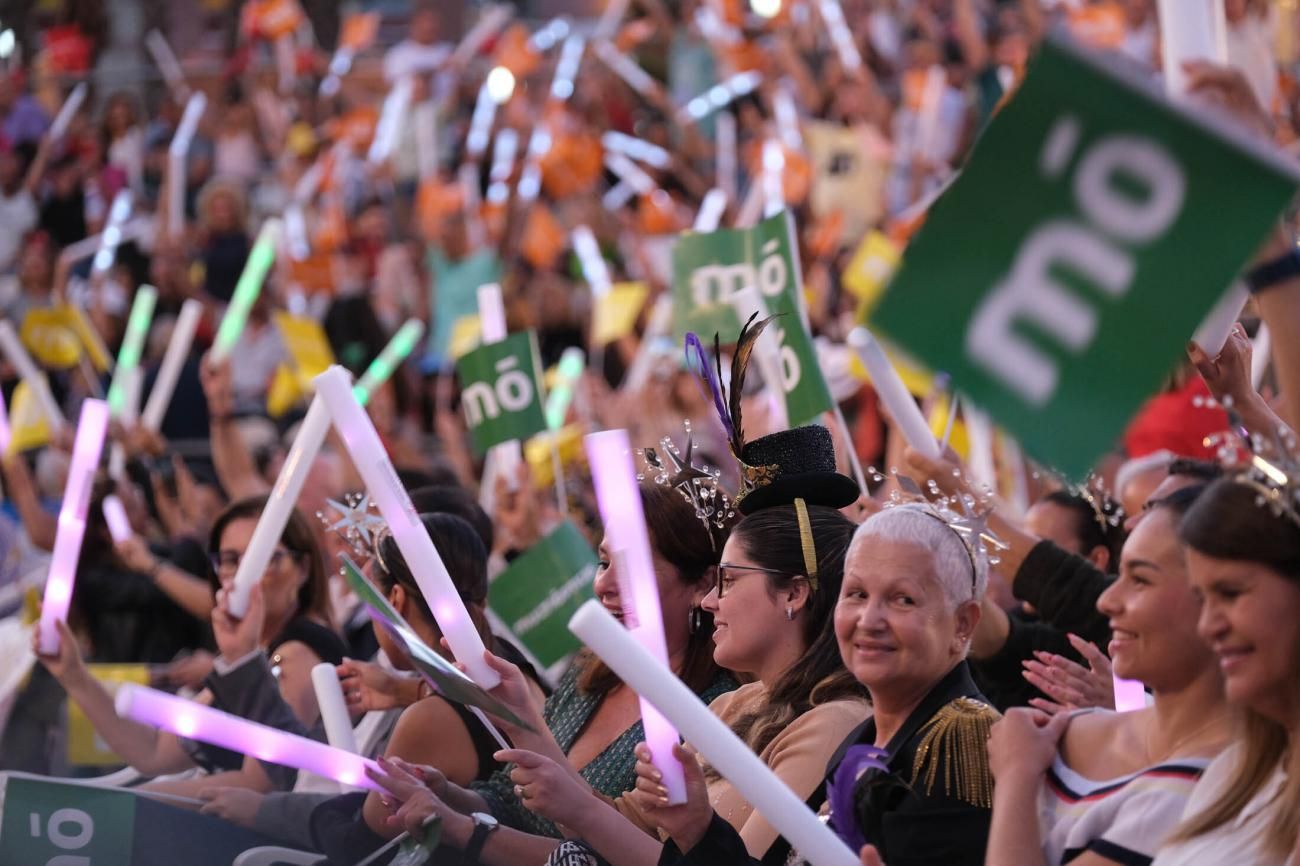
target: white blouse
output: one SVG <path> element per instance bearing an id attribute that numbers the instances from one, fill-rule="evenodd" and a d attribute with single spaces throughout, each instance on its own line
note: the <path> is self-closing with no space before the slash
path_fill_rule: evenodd
<path id="1" fill-rule="evenodd" d="M 1277 806 L 1276 799 L 1287 779 L 1280 765 L 1268 780 L 1234 820 L 1210 832 L 1189 840 L 1162 848 L 1151 866 L 1202 866 L 1206 864 L 1231 864 L 1235 866 L 1283 866 L 1284 860 L 1270 856 L 1261 849 L 1265 826 L 1272 820 Z M 1216 800 L 1228 786 L 1235 771 L 1240 754 L 1240 746 L 1233 746 L 1213 761 L 1195 788 L 1184 815 L 1186 819 L 1198 813 Z"/>

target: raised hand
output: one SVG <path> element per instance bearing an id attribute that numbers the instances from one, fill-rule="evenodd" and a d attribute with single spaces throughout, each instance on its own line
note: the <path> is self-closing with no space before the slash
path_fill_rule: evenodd
<path id="1" fill-rule="evenodd" d="M 408 676 L 401 676 L 387 670 L 376 664 L 346 658 L 336 669 L 348 710 L 353 713 L 398 709 L 409 705 L 419 698 L 418 679 Z"/>
<path id="2" fill-rule="evenodd" d="M 1036 660 L 1025 660 L 1023 674 L 1026 680 L 1053 699 L 1031 698 L 1031 705 L 1051 715 L 1061 712 L 1090 707 L 1114 708 L 1114 687 L 1110 659 L 1093 644 L 1074 635 L 1068 635 L 1070 642 L 1088 662 L 1087 668 L 1063 656 L 1040 651 L 1035 652 Z"/>

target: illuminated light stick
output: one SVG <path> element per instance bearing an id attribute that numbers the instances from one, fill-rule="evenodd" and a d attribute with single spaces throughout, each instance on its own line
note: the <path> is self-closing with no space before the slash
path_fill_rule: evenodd
<path id="1" fill-rule="evenodd" d="M 1124 712 L 1145 709 L 1147 705 L 1145 687 L 1140 681 L 1123 679 L 1113 675 L 1114 700 L 1116 712 Z"/>
<path id="2" fill-rule="evenodd" d="M 437 174 L 439 161 L 437 142 L 437 107 L 434 101 L 430 99 L 418 104 L 414 111 L 414 117 L 418 174 L 422 180 Z"/>
<path id="3" fill-rule="evenodd" d="M 478 166 L 470 161 L 460 166 L 458 173 L 458 182 L 461 190 L 463 207 L 469 244 L 472 250 L 481 249 L 486 243 L 486 231 L 481 218 L 481 203 Z"/>
<path id="4" fill-rule="evenodd" d="M 161 365 L 141 418 L 142 426 L 154 432 L 158 431 L 175 390 L 181 369 L 188 358 L 196 329 L 203 312 L 201 301 L 189 299 L 184 302 L 175 324 Z"/>
<path id="5" fill-rule="evenodd" d="M 919 155 L 935 163 L 943 157 L 940 151 L 941 110 L 943 96 L 947 88 L 946 72 L 941 65 L 931 65 L 927 71 L 912 147 L 912 157 Z"/>
<path id="6" fill-rule="evenodd" d="M 599 298 L 608 294 L 612 287 L 612 282 L 609 271 L 598 244 L 590 228 L 585 225 L 579 225 L 573 229 L 571 236 L 574 250 L 579 259 L 584 276 L 590 287 L 594 298 Z"/>
<path id="7" fill-rule="evenodd" d="M 817 5 L 819 13 L 828 31 L 841 64 L 848 72 L 857 72 L 863 68 L 863 60 L 845 20 L 842 8 L 837 0 L 818 0 Z"/>
<path id="8" fill-rule="evenodd" d="M 160 31 L 153 29 L 145 37 L 146 46 L 160 70 L 174 99 L 179 103 L 187 101 L 191 94 L 180 64 L 166 39 Z"/>
<path id="9" fill-rule="evenodd" d="M 78 561 L 85 532 L 89 501 L 108 426 L 109 415 L 107 402 L 88 398 L 82 405 L 57 525 L 56 536 L 49 566 L 39 627 L 39 643 L 41 655 L 55 655 L 59 651 L 60 639 L 55 623 L 66 620 L 72 596 Z"/>
<path id="10" fill-rule="evenodd" d="M 346 705 L 335 665 L 323 661 L 312 668 L 311 677 L 321 718 L 329 745 L 355 755 L 358 751 L 354 729 Z"/>
<path id="11" fill-rule="evenodd" d="M 297 261 L 302 261 L 310 257 L 310 243 L 308 239 L 304 211 L 301 205 L 295 202 L 286 207 L 283 215 L 287 245 L 290 256 Z"/>
<path id="12" fill-rule="evenodd" d="M 365 769 L 379 770 L 377 763 L 353 753 L 241 718 L 189 700 L 129 682 L 119 687 L 114 702 L 117 716 L 173 733 L 180 737 L 195 740 L 250 756 L 260 760 L 315 774 L 349 786 L 355 786 L 382 793 L 383 789 L 367 777 Z"/>
<path id="13" fill-rule="evenodd" d="M 99 246 L 92 264 L 92 273 L 102 274 L 111 268 L 115 260 L 117 249 L 122 239 L 122 226 L 131 214 L 132 204 L 132 196 L 129 188 L 124 188 L 115 195 L 111 205 L 104 230 L 101 234 Z"/>
<path id="14" fill-rule="evenodd" d="M 533 33 L 528 42 L 529 48 L 538 53 L 544 53 L 548 51 L 570 34 L 572 29 L 568 21 L 561 16 L 553 19 L 546 25 Z"/>
<path id="15" fill-rule="evenodd" d="M 139 367 L 152 321 L 158 294 L 156 287 L 146 284 L 137 289 L 132 305 L 107 397 L 111 415 L 115 420 L 122 417 L 125 405 L 127 377 Z"/>
<path id="16" fill-rule="evenodd" d="M 781 141 L 784 146 L 794 151 L 801 151 L 803 147 L 803 140 L 799 125 L 799 117 L 794 97 L 784 79 L 773 94 L 773 111 Z"/>
<path id="17" fill-rule="evenodd" d="M 104 233 L 102 232 L 82 239 L 63 248 L 59 255 L 60 261 L 74 262 L 93 254 L 99 249 Z M 154 236 L 154 218 L 150 216 L 142 216 L 127 221 L 120 229 L 119 244 L 132 240 L 149 239 Z"/>
<path id="18" fill-rule="evenodd" d="M 643 139 L 615 131 L 607 131 L 602 136 L 602 145 L 607 152 L 619 153 L 657 168 L 664 169 L 669 167 L 672 159 L 670 153 L 664 148 Z"/>
<path id="19" fill-rule="evenodd" d="M 319 86 L 319 94 L 324 97 L 331 97 L 338 93 L 341 88 L 341 79 L 347 74 L 351 67 L 355 56 L 353 49 L 347 46 L 339 46 L 333 56 L 327 69 L 327 74 Z"/>
<path id="20" fill-rule="evenodd" d="M 414 88 L 414 76 L 407 75 L 402 77 L 391 89 L 383 103 L 375 134 L 366 160 L 372 165 L 377 165 L 387 160 L 392 152 L 399 128 L 410 104 Z"/>
<path id="21" fill-rule="evenodd" d="M 479 90 L 466 141 L 466 160 L 474 162 L 478 161 L 487 150 L 498 104 L 492 97 L 486 79 Z"/>
<path id="22" fill-rule="evenodd" d="M 607 40 L 615 34 L 620 24 L 626 15 L 631 0 L 611 0 L 606 6 L 592 36 L 597 39 Z"/>
<path id="23" fill-rule="evenodd" d="M 586 43 L 581 36 L 574 34 L 567 37 L 562 45 L 550 91 L 550 98 L 562 102 L 567 101 L 574 93 L 574 82 L 578 73 Z"/>
<path id="24" fill-rule="evenodd" d="M 88 91 L 88 86 L 84 81 L 76 85 L 65 100 L 48 131 L 48 137 L 51 142 L 57 142 L 65 135 L 72 119 L 84 101 Z"/>
<path id="25" fill-rule="evenodd" d="M 657 187 L 653 179 L 626 155 L 615 152 L 606 152 L 604 156 L 604 165 L 624 183 L 628 184 L 638 195 L 650 195 Z"/>
<path id="26" fill-rule="evenodd" d="M 997 437 L 1000 465 L 1007 467 L 1010 478 L 1010 489 L 1007 497 L 1012 516 L 1018 518 L 1024 515 L 1030 506 L 1028 480 L 1026 474 L 1024 457 L 1018 441 L 1005 433 Z"/>
<path id="27" fill-rule="evenodd" d="M 972 482 L 985 488 L 990 492 L 996 494 L 999 490 L 994 452 L 994 436 L 992 424 L 986 413 L 979 409 L 967 398 L 962 401 L 962 413 L 966 427 L 969 446 L 968 472 Z"/>
<path id="28" fill-rule="evenodd" d="M 484 661 L 484 644 L 431 539 L 400 481 L 371 421 L 353 395 L 349 373 L 342 367 L 334 366 L 315 378 L 317 399 L 323 400 L 329 415 L 370 495 L 387 523 L 394 538 L 455 658 L 464 665 L 471 678 L 482 688 L 491 690 L 501 679 Z"/>
<path id="29" fill-rule="evenodd" d="M 1222 0 L 1158 0 L 1157 8 L 1161 34 L 1161 53 L 1166 90 L 1172 96 L 1181 97 L 1186 95 L 1188 83 L 1182 67 L 1185 63 L 1195 60 L 1204 60 L 1226 66 L 1228 60 L 1226 53 L 1226 33 L 1221 34 L 1220 27 L 1226 28 Z"/>
<path id="30" fill-rule="evenodd" d="M 764 202 L 764 217 L 771 217 L 785 209 L 783 178 L 785 166 L 785 155 L 781 144 L 777 139 L 769 138 L 764 140 L 762 148 L 762 186 Z"/>
<path id="31" fill-rule="evenodd" d="M 247 610 L 249 594 L 254 586 L 259 583 L 283 534 L 316 457 L 324 443 L 331 425 L 330 414 L 318 393 L 311 403 L 259 518 L 244 554 L 239 563 L 228 598 L 230 613 L 237 618 L 242 618 Z"/>
<path id="32" fill-rule="evenodd" d="M 385 383 L 406 358 L 411 354 L 425 333 L 425 325 L 419 318 L 411 318 L 406 321 L 376 358 L 372 362 L 353 388 L 354 396 L 363 406 L 367 404 L 374 391 Z"/>
<path id="33" fill-rule="evenodd" d="M 855 350 L 871 377 L 872 384 L 881 401 L 890 412 L 909 445 L 924 456 L 931 459 L 938 459 L 942 456 L 938 443 L 920 410 L 903 383 L 896 370 L 873 335 L 864 327 L 859 326 L 853 329 L 848 338 L 850 346 Z"/>
<path id="34" fill-rule="evenodd" d="M 585 368 L 584 352 L 578 347 L 570 347 L 565 349 L 557 365 L 554 383 L 547 396 L 544 409 L 548 430 L 558 431 L 563 425 L 569 407 L 573 399 L 577 382 Z"/>
<path id="35" fill-rule="evenodd" d="M 109 495 L 104 498 L 102 505 L 102 511 L 111 536 L 116 544 L 130 539 L 134 534 L 122 501 L 115 495 Z"/>
<path id="36" fill-rule="evenodd" d="M 716 150 L 715 186 L 725 193 L 728 203 L 736 202 L 738 198 L 737 172 L 738 134 L 735 115 L 731 112 L 723 111 L 718 114 L 715 120 Z"/>
<path id="37" fill-rule="evenodd" d="M 618 563 L 617 572 L 625 623 L 636 645 L 655 662 L 654 667 L 667 670 L 668 656 L 663 627 L 658 584 L 629 442 L 626 430 L 618 429 L 586 435 L 584 441 L 609 550 Z M 684 771 L 671 749 L 679 742 L 678 732 L 646 696 L 641 698 L 641 712 L 647 742 L 653 753 L 655 767 L 661 772 L 670 805 L 686 802 Z"/>
<path id="38" fill-rule="evenodd" d="M 1220 354 L 1240 316 L 1242 310 L 1250 296 L 1249 290 L 1242 281 L 1235 281 L 1206 316 L 1193 335 L 1193 340 L 1204 350 L 1208 357 L 1215 358 Z"/>
<path id="39" fill-rule="evenodd" d="M 489 174 L 489 185 L 486 198 L 490 204 L 503 204 L 508 201 L 510 189 L 509 179 L 513 172 L 515 159 L 518 152 L 519 136 L 515 130 L 505 127 L 498 132 L 494 143 L 492 164 Z"/>
<path id="40" fill-rule="evenodd" d="M 734 75 L 703 93 L 691 99 L 678 111 L 678 120 L 683 123 L 692 123 L 697 122 L 726 107 L 737 99 L 754 91 L 762 81 L 762 74 L 755 71 L 749 71 Z"/>
<path id="41" fill-rule="evenodd" d="M 139 415 L 139 403 L 144 381 L 144 370 L 138 366 L 122 373 L 123 393 L 122 409 L 119 418 L 123 425 L 128 428 L 137 424 Z M 114 480 L 123 481 L 127 479 L 127 460 L 125 446 L 120 442 L 114 442 L 110 450 L 109 475 Z"/>
<path id="42" fill-rule="evenodd" d="M 223 361 L 230 353 L 243 331 L 249 314 L 261 291 L 265 280 L 275 260 L 278 242 L 283 231 L 283 222 L 277 218 L 271 218 L 263 224 L 235 288 L 232 298 L 217 332 L 211 355 L 214 362 Z"/>
<path id="43" fill-rule="evenodd" d="M 727 205 L 727 197 L 725 192 L 719 188 L 715 187 L 706 194 L 702 202 L 693 225 L 693 230 L 697 232 L 711 232 L 717 230 Z"/>
<path id="44" fill-rule="evenodd" d="M 180 236 L 184 228 L 185 211 L 184 206 L 187 181 L 186 162 L 191 143 L 208 102 L 204 93 L 198 91 L 189 99 L 176 132 L 169 146 L 168 158 L 169 162 L 168 210 L 169 232 L 174 237 Z"/>
<path id="45" fill-rule="evenodd" d="M 498 4 L 486 10 L 473 27 L 469 30 L 455 49 L 448 62 L 452 67 L 463 67 L 482 48 L 489 38 L 505 26 L 512 19 L 514 12 L 513 7 L 507 4 Z"/>
<path id="46" fill-rule="evenodd" d="M 28 388 L 41 406 L 46 416 L 52 432 L 59 432 L 65 425 L 64 416 L 49 387 L 47 380 L 23 345 L 11 322 L 7 320 L 0 320 L 0 350 L 19 374 L 20 379 L 28 384 Z"/>
<path id="47" fill-rule="evenodd" d="M 1271 333 L 1266 323 L 1261 323 L 1257 331 L 1252 351 L 1251 372 L 1252 387 L 1258 392 L 1271 362 Z M 1 453 L 4 448 L 0 448 Z"/>
<path id="48" fill-rule="evenodd" d="M 621 180 L 603 194 L 601 201 L 603 208 L 608 211 L 617 211 L 627 204 L 638 192 L 625 180 Z"/>
<path id="49" fill-rule="evenodd" d="M 751 182 L 744 199 L 741 203 L 734 224 L 735 228 L 750 228 L 756 225 L 764 210 L 765 198 L 764 187 L 761 177 Z"/>
<path id="50" fill-rule="evenodd" d="M 551 148 L 553 141 L 549 128 L 545 121 L 541 121 L 532 131 L 523 168 L 516 186 L 516 192 L 520 200 L 525 203 L 533 202 L 541 191 L 541 159 Z"/>
<path id="51" fill-rule="evenodd" d="M 662 89 L 657 80 L 631 59 L 619 51 L 617 47 L 607 41 L 598 41 L 593 44 L 593 52 L 604 64 L 637 93 L 644 97 L 650 98 L 661 93 Z"/>
<path id="52" fill-rule="evenodd" d="M 595 599 L 585 603 L 571 618 L 568 628 L 602 659 L 643 701 L 661 709 L 694 748 L 813 866 L 859 866 L 859 856 L 848 848 L 762 760 L 677 677 L 638 642 Z M 650 743 L 657 766 L 666 754 Z"/>
<path id="53" fill-rule="evenodd" d="M 479 287 L 477 291 L 477 302 L 479 314 L 481 339 L 482 345 L 489 345 L 505 339 L 508 333 L 502 292 L 499 284 L 489 283 Z M 523 462 L 522 445 L 518 440 L 511 440 L 492 447 L 489 451 L 486 460 L 493 472 L 504 474 L 508 489 L 514 492 L 518 487 L 518 467 Z M 495 492 L 490 484 L 484 483 L 484 497 L 493 497 Z M 485 483 L 489 477 L 486 464 L 484 475 Z"/>

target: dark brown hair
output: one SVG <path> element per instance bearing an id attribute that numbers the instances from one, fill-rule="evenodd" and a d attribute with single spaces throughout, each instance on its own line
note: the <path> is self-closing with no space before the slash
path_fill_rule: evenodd
<path id="1" fill-rule="evenodd" d="M 1273 857 L 1284 860 L 1300 832 L 1300 744 L 1292 742 L 1287 726 L 1242 706 L 1238 740 L 1243 748 L 1232 778 L 1221 794 L 1182 826 L 1172 841 L 1185 841 L 1213 831 L 1235 820 L 1285 761 L 1286 779 L 1276 801 L 1272 819 L 1262 834 L 1264 849 Z M 1300 527 L 1284 516 L 1278 516 L 1258 501 L 1258 490 L 1227 477 L 1213 483 L 1185 515 L 1178 530 L 1182 539 L 1192 549 L 1214 559 L 1249 562 L 1263 565 L 1290 581 L 1300 583 Z M 1300 691 L 1300 656 L 1293 660 L 1291 689 L 1293 699 Z"/>
<path id="2" fill-rule="evenodd" d="M 298 614 L 316 619 L 325 624 L 332 624 L 332 609 L 322 551 L 307 519 L 296 508 L 291 511 L 280 541 L 296 558 L 302 561 L 307 571 L 307 579 L 298 591 Z M 214 520 L 209 536 L 208 551 L 210 555 L 218 554 L 222 535 L 229 524 L 240 519 L 259 520 L 269 498 L 265 495 L 244 498 L 230 503 Z M 210 571 L 209 580 L 216 588 L 217 578 L 215 572 Z"/>
<path id="3" fill-rule="evenodd" d="M 663 559 L 673 566 L 681 583 L 695 587 L 707 579 L 716 565 L 730 528 L 706 530 L 695 509 L 676 489 L 646 481 L 639 486 L 651 548 Z M 676 672 L 680 679 L 696 693 L 702 692 L 715 682 L 722 670 L 713 660 L 713 628 L 711 618 L 705 613 L 701 627 L 689 639 L 682 669 Z M 622 681 L 591 652 L 584 650 L 577 661 L 583 668 L 578 680 L 578 688 L 585 693 L 603 696 Z"/>
<path id="4" fill-rule="evenodd" d="M 766 703 L 736 719 L 731 728 L 756 753 L 760 753 L 788 725 L 811 708 L 825 702 L 852 697 L 868 699 L 867 691 L 844 665 L 832 623 L 843 580 L 845 556 L 857 525 L 835 509 L 810 504 L 807 509 L 817 564 L 816 589 L 810 584 L 810 597 L 801 619 L 806 652 L 773 683 L 769 683 Z M 789 589 L 796 579 L 807 577 L 796 507 L 790 504 L 762 509 L 739 522 L 733 532 L 749 559 L 758 566 L 783 573 L 766 575 L 767 590 L 773 594 Z"/>

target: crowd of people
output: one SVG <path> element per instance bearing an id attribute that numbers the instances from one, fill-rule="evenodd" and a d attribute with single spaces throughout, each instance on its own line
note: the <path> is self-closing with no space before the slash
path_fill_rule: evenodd
<path id="1" fill-rule="evenodd" d="M 377 44 L 378 12 L 343 21 L 338 48 L 317 48 L 296 2 L 247 2 L 226 64 L 218 70 L 177 67 L 130 90 L 90 93 L 60 116 L 80 80 L 34 46 L 0 68 L 0 314 L 41 370 L 35 383 L 6 346 L 0 357 L 8 446 L 0 455 L 0 643 L 21 673 L 0 676 L 0 770 L 81 781 L 102 771 L 73 758 L 73 708 L 123 767 L 110 783 L 206 818 L 201 831 L 224 844 L 291 849 L 262 862 L 362 863 L 396 839 L 427 839 L 427 862 L 520 866 L 802 864 L 799 848 L 690 742 L 652 754 L 637 693 L 586 647 L 549 670 L 492 610 L 492 580 L 568 520 L 599 558 L 590 594 L 621 623 L 629 607 L 626 561 L 610 546 L 580 447 L 525 455 L 515 473 L 489 472 L 471 447 L 454 366 L 478 282 L 500 284 L 509 332 L 533 331 L 543 368 L 577 346 L 589 358 L 563 422 L 579 433 L 623 427 L 638 450 L 639 484 L 670 669 L 866 866 L 928 864 L 1132 866 L 1221 863 L 1300 866 L 1300 457 L 1300 279 L 1293 270 L 1256 295 L 1218 353 L 1190 341 L 1187 355 L 1085 482 L 1063 479 L 1002 436 L 986 478 L 942 383 L 919 398 L 945 437 L 937 458 L 909 441 L 872 386 L 849 371 L 847 336 L 869 303 L 844 275 L 869 234 L 901 249 L 1052 31 L 1154 80 L 1162 70 L 1156 0 L 637 0 L 589 21 L 521 21 L 478 9 L 463 40 L 444 30 L 443 3 L 413 2 L 396 44 Z M 328 437 L 241 616 L 234 581 L 304 422 L 312 394 L 295 377 L 304 357 L 284 319 L 317 320 L 333 360 L 360 377 L 409 319 L 429 334 L 365 407 L 499 679 L 489 695 L 510 714 L 488 716 L 435 689 L 400 639 L 372 618 L 339 570 L 346 554 L 425 645 L 455 660 L 409 553 L 385 527 L 364 531 L 366 485 L 341 436 Z M 737 334 L 720 334 L 714 351 L 737 355 L 731 400 L 717 400 L 655 311 L 673 297 L 672 239 L 702 223 L 712 187 L 726 200 L 713 225 L 752 225 L 774 195 L 793 214 L 811 337 L 839 414 L 784 430 L 761 375 L 747 377 Z M 116 415 L 91 490 L 69 612 L 52 654 L 30 635 L 60 524 L 78 408 L 111 387 L 95 343 L 117 358 L 143 285 L 157 290 L 134 402 L 151 394 L 186 305 L 202 306 L 194 340 L 159 424 Z M 334 665 L 360 754 L 377 759 L 369 788 L 348 785 L 121 717 L 101 665 L 146 665 L 151 685 L 297 736 L 327 739 L 312 670 Z M 1295 12 L 1255 0 L 1223 0 L 1225 64 L 1188 66 L 1192 111 L 1215 112 L 1288 152 L 1300 136 L 1300 91 L 1278 35 Z M 570 232 L 587 225 L 608 271 L 647 288 L 627 326 L 597 342 L 593 273 Z M 276 258 L 230 352 L 211 351 L 268 219 L 284 220 Z M 170 147 L 195 92 L 207 101 L 179 160 Z M 1297 245 L 1289 214 L 1262 245 L 1257 264 Z M 661 767 L 670 759 L 684 767 L 686 801 L 671 803 Z M 763 179 L 771 140 L 784 151 L 779 194 Z M 130 532 L 115 537 L 103 513 L 110 496 L 124 504 Z M 1116 698 L 1124 681 L 1142 685 L 1138 706 Z M 41 417 L 44 386 L 67 425 Z M 382 109 L 397 88 L 410 88 L 397 117 Z"/>

